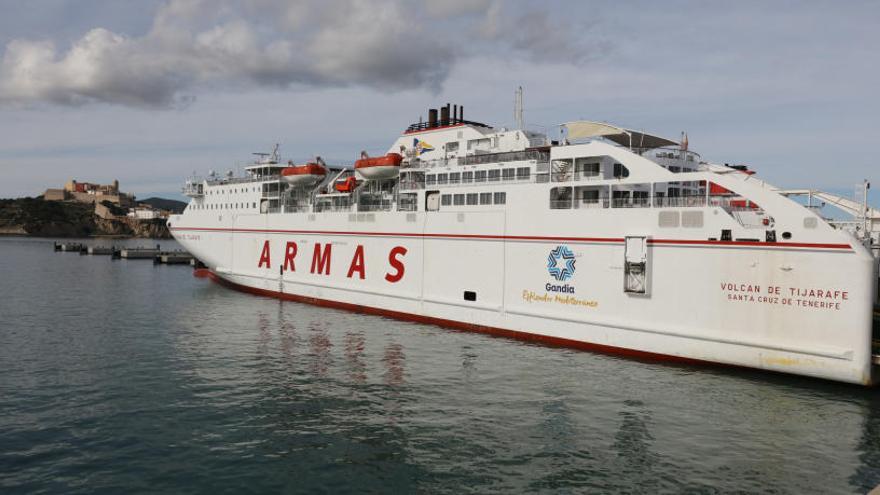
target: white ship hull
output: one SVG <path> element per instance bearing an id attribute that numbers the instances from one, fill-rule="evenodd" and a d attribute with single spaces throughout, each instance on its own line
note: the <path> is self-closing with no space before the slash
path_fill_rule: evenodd
<path id="1" fill-rule="evenodd" d="M 678 184 L 703 184 L 696 203 L 674 202 L 660 195 L 645 202 L 584 204 L 566 209 L 547 208 L 560 184 L 599 184 L 602 194 L 649 181 L 652 193 L 671 175 L 655 163 L 609 144 L 595 142 L 551 149 L 552 157 L 593 156 L 626 164 L 630 177 L 605 179 L 548 176 L 548 180 L 475 183 L 438 186 L 437 190 L 451 195 L 503 190 L 506 196 L 492 204 L 432 202 L 431 183 L 413 187 L 413 205 L 399 198 L 385 211 L 360 211 L 357 203 L 348 211 L 319 211 L 320 204 L 339 206 L 337 193 L 333 202 L 273 210 L 265 205 L 267 188 L 259 181 L 205 184 L 206 192 L 168 223 L 174 237 L 219 280 L 254 293 L 497 334 L 610 352 L 749 367 L 868 385 L 879 380 L 872 350 L 873 305 L 877 299 L 877 260 L 859 239 L 822 221 L 815 213 L 778 194 L 771 185 L 737 174 L 696 171 L 673 175 Z M 744 212 L 710 196 L 709 182 L 749 199 Z M 447 157 L 437 171 L 478 170 L 481 164 L 449 163 Z M 751 202 L 760 203 L 764 216 L 753 214 Z M 542 169 L 532 161 L 531 177 Z M 765 220 L 753 226 L 747 216 Z"/>
<path id="2" fill-rule="evenodd" d="M 649 226 L 639 228 L 638 209 L 619 222 L 630 226 L 628 233 L 613 228 L 569 231 L 547 227 L 528 231 L 511 223 L 505 214 L 467 213 L 463 223 L 456 214 L 420 213 L 412 223 L 400 218 L 380 222 L 348 221 L 348 214 L 316 214 L 313 222 L 300 215 L 239 215 L 222 226 L 177 221 L 172 228 L 176 238 L 219 277 L 238 286 L 273 295 L 476 329 L 507 331 L 566 344 L 767 369 L 863 384 L 872 383 L 870 344 L 872 319 L 870 298 L 874 260 L 868 253 L 843 244 L 770 246 L 705 242 L 692 243 L 684 236 L 652 237 L 647 253 L 651 257 L 650 298 L 623 293 L 624 234 L 651 234 Z M 548 253 L 562 244 L 576 256 L 576 271 L 564 285 L 547 275 Z M 385 276 L 399 273 L 388 257 L 394 247 L 407 250 L 395 258 L 405 266 L 402 279 L 390 283 Z M 282 270 L 288 242 L 297 244 L 293 269 Z M 329 275 L 319 263 L 330 245 Z M 358 246 L 363 246 L 363 280 L 355 254 Z M 258 266 L 269 241 L 269 265 Z M 551 286 L 572 287 L 575 293 L 553 292 Z M 476 292 L 476 301 L 465 301 L 464 291 Z"/>

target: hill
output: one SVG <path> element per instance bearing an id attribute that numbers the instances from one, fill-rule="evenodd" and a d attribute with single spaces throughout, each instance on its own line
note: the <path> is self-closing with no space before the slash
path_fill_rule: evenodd
<path id="1" fill-rule="evenodd" d="M 40 198 L 21 198 L 17 199 L 0 199 L 0 234 L 28 235 L 46 237 L 82 237 L 107 235 L 158 238 L 170 238 L 164 219 L 141 220 L 125 217 L 114 219 L 103 219 L 94 214 L 95 206 L 91 204 L 74 202 L 46 201 Z"/>
<path id="2" fill-rule="evenodd" d="M 142 204 L 146 204 L 156 209 L 165 210 L 177 214 L 182 213 L 188 204 L 181 201 L 162 198 L 154 197 L 143 200 L 139 200 L 138 203 Z"/>

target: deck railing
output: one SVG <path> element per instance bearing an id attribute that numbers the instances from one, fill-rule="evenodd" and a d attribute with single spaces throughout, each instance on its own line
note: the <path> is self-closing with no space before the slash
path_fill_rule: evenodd
<path id="1" fill-rule="evenodd" d="M 393 203 L 392 201 L 380 201 L 382 202 L 370 203 L 358 203 L 357 207 L 357 211 L 362 212 L 385 211 L 391 211 Z"/>
<path id="2" fill-rule="evenodd" d="M 521 151 L 494 153 L 480 154 L 458 157 L 458 165 L 472 165 L 518 161 L 548 162 L 550 158 L 550 153 L 546 151 L 530 150 Z"/>
<path id="3" fill-rule="evenodd" d="M 693 196 L 682 196 L 678 197 L 660 196 L 655 196 L 653 199 L 653 203 L 654 207 L 664 208 L 665 207 L 701 207 L 706 206 L 706 195 L 695 195 Z"/>
<path id="4" fill-rule="evenodd" d="M 577 209 L 594 208 L 663 208 L 672 207 L 676 208 L 689 207 L 705 207 L 707 204 L 705 196 L 668 197 L 664 196 L 640 197 L 584 199 L 550 200 L 550 209 L 564 209 L 573 208 Z M 719 203 L 710 206 L 726 206 Z M 754 208 L 743 208 L 743 210 L 754 210 Z M 735 208 L 727 208 L 732 212 Z"/>

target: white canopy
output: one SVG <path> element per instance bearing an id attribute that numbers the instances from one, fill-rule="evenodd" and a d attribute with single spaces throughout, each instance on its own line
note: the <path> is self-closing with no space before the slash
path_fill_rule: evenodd
<path id="1" fill-rule="evenodd" d="M 605 123 L 589 121 L 576 121 L 562 124 L 566 127 L 569 139 L 584 139 L 598 137 L 602 137 L 621 145 L 632 148 L 655 148 L 665 146 L 676 146 L 680 143 L 665 138 Z"/>

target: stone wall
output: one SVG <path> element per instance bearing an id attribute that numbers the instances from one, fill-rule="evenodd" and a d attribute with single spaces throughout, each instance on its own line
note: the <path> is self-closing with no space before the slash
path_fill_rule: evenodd
<path id="1" fill-rule="evenodd" d="M 95 215 L 101 218 L 106 219 L 112 219 L 116 217 L 111 211 L 108 207 L 103 204 L 99 203 L 95 203 Z"/>
<path id="2" fill-rule="evenodd" d="M 62 189 L 47 189 L 43 195 L 43 199 L 49 201 L 63 201 L 68 199 L 67 192 Z"/>

